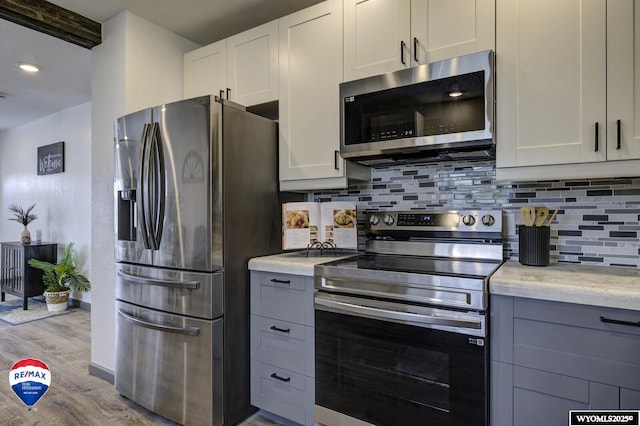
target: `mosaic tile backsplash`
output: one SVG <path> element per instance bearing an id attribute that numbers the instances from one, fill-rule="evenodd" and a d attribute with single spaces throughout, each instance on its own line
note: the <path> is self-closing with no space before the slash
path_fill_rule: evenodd
<path id="1" fill-rule="evenodd" d="M 551 227 L 551 261 L 636 268 L 640 268 L 640 177 L 608 179 L 498 183 L 495 179 L 495 161 L 464 163 L 444 163 L 421 165 L 403 165 L 372 169 L 372 181 L 351 186 L 347 190 L 315 193 L 310 196 L 314 201 L 356 201 L 359 209 L 359 225 L 363 228 L 366 210 L 403 210 L 422 209 L 447 210 L 480 208 L 487 209 L 500 209 L 504 211 L 505 257 L 513 259 L 518 259 L 518 246 L 517 225 L 521 224 L 519 208 L 525 205 L 546 206 L 552 211 L 558 208 L 558 213 Z"/>

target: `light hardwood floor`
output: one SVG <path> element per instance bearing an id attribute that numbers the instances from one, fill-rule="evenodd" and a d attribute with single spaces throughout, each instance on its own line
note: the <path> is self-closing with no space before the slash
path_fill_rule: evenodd
<path id="1" fill-rule="evenodd" d="M 0 321 L 0 425 L 41 425 L 45 426 L 98 425 L 102 426 L 111 425 L 176 425 L 171 422 L 146 410 L 119 396 L 111 384 L 88 373 L 88 367 L 90 360 L 90 311 L 76 309 L 71 313 L 14 326 Z M 39 359 L 46 363 L 50 370 L 52 383 L 48 391 L 30 412 L 9 386 L 9 370 L 16 361 L 27 357 Z M 241 424 L 244 426 L 272 426 L 276 424 L 268 419 L 255 415 Z"/>

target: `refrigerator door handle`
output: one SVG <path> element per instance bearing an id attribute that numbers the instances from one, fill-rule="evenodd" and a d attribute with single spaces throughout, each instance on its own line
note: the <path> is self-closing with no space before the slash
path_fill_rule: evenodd
<path id="1" fill-rule="evenodd" d="M 139 284 L 152 285 L 171 288 L 190 289 L 198 289 L 200 285 L 199 281 L 195 281 L 191 280 L 187 281 L 176 281 L 162 280 L 145 277 L 135 276 L 122 271 L 118 271 L 118 275 L 129 282 Z"/>
<path id="2" fill-rule="evenodd" d="M 152 128 L 150 136 L 151 140 L 151 145 L 150 154 L 152 157 L 151 163 L 152 176 L 149 177 L 152 184 L 152 207 L 153 205 L 151 228 L 151 239 L 154 250 L 159 250 L 162 237 L 165 212 L 166 192 L 165 166 L 163 149 L 159 126 L 159 122 L 154 122 Z"/>
<path id="3" fill-rule="evenodd" d="M 140 209 L 141 233 L 145 250 L 146 249 L 151 249 L 151 243 L 149 239 L 149 234 L 148 199 L 149 195 L 148 190 L 148 184 L 145 180 L 148 174 L 148 164 L 147 157 L 148 143 L 150 127 L 149 123 L 145 123 L 143 128 L 141 141 L 142 143 L 142 150 L 140 158 L 140 182 L 141 186 L 140 195 Z"/>
<path id="4" fill-rule="evenodd" d="M 143 176 L 142 181 L 144 186 L 143 191 L 147 196 L 144 203 L 145 207 L 144 215 L 146 224 L 145 228 L 149 242 L 149 249 L 156 250 L 156 244 L 153 231 L 154 227 L 154 218 L 156 202 L 154 182 L 154 155 L 153 150 L 154 146 L 153 131 L 153 124 L 148 124 L 148 132 L 143 151 L 143 156 L 145 164 L 142 172 Z"/>
<path id="5" fill-rule="evenodd" d="M 119 314 L 129 321 L 133 323 L 142 327 L 154 330 L 178 334 L 184 334 L 194 336 L 198 336 L 200 333 L 200 329 L 196 327 L 177 327 L 169 326 L 141 320 L 135 317 L 129 313 L 120 308 L 119 310 Z"/>

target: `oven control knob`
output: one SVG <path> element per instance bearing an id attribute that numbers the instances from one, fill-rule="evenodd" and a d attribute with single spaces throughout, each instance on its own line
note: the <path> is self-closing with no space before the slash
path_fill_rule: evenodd
<path id="1" fill-rule="evenodd" d="M 371 215 L 369 218 L 369 223 L 372 225 L 378 225 L 378 224 L 380 221 L 377 215 Z"/>
<path id="2" fill-rule="evenodd" d="M 467 226 L 471 226 L 475 224 L 476 220 L 474 216 L 470 215 L 464 215 L 462 218 L 462 220 L 463 224 Z"/>
<path id="3" fill-rule="evenodd" d="M 387 225 L 389 226 L 393 225 L 394 221 L 394 220 L 393 216 L 389 215 L 385 215 L 383 218 L 383 222 Z"/>
<path id="4" fill-rule="evenodd" d="M 495 223 L 495 219 L 492 215 L 488 214 L 487 214 L 482 217 L 482 224 L 486 226 L 491 226 Z"/>

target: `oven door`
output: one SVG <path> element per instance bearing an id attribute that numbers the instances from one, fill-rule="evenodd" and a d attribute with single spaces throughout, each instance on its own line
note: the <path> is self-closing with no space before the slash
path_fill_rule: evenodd
<path id="1" fill-rule="evenodd" d="M 316 294 L 315 327 L 316 357 L 316 398 L 317 412 L 333 411 L 376 425 L 407 425 L 428 424 L 432 426 L 487 425 L 487 367 L 488 351 L 483 337 L 431 328 L 435 322 L 446 322 L 448 328 L 460 323 L 460 313 L 439 309 L 419 313 L 424 307 L 409 308 L 405 305 L 389 302 L 360 299 L 367 302 L 359 305 L 354 298 L 320 293 Z M 477 313 L 465 313 L 466 317 L 476 315 L 484 328 L 484 315 Z M 451 312 L 453 317 L 447 318 L 447 312 Z M 380 313 L 376 319 L 376 308 Z"/>

